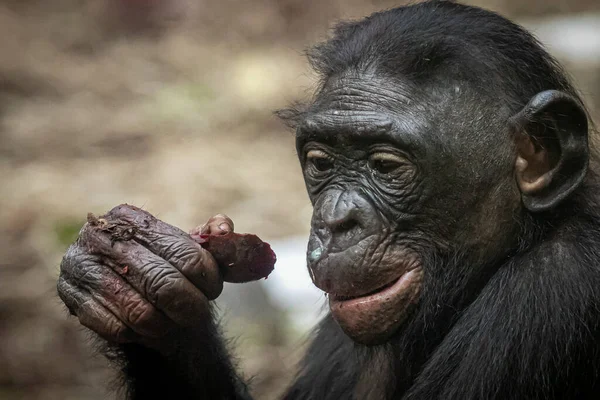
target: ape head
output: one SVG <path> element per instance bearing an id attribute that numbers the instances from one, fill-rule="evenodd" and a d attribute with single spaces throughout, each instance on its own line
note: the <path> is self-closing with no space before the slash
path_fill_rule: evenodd
<path id="1" fill-rule="evenodd" d="M 432 1 L 375 14 L 361 21 L 342 24 L 335 29 L 332 38 L 310 50 L 309 59 L 321 79 L 316 95 L 307 105 L 278 112 L 296 131 L 297 149 L 314 212 L 308 250 L 309 271 L 316 286 L 328 294 L 331 313 L 344 332 L 356 342 L 367 344 L 382 343 L 416 325 L 440 318 L 441 309 L 459 310 L 473 299 L 504 261 L 533 245 L 571 209 L 588 171 L 587 115 L 582 103 L 558 66 L 529 33 L 494 13 L 449 2 Z"/>

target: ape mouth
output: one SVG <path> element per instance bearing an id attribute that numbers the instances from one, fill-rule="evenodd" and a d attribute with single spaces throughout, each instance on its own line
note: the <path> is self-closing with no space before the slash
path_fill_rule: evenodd
<path id="1" fill-rule="evenodd" d="M 338 302 L 342 302 L 356 299 L 369 297 L 376 294 L 380 293 L 393 286 L 402 278 L 398 277 L 390 282 L 378 288 L 367 293 L 362 294 L 353 296 L 345 295 L 337 295 L 331 292 L 329 295 L 332 300 Z"/>
<path id="2" fill-rule="evenodd" d="M 371 292 L 357 296 L 342 296 L 330 294 L 329 299 L 330 310 L 334 318 L 347 335 L 356 342 L 369 345 L 380 343 L 386 340 L 398 330 L 416 304 L 421 290 L 423 275 L 422 267 L 419 265 L 404 272 L 401 276 Z"/>

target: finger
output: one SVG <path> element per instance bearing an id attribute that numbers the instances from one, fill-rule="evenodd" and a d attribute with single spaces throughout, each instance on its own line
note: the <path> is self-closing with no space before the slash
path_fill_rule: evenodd
<path id="1" fill-rule="evenodd" d="M 68 251 L 70 258 L 66 259 L 61 267 L 61 277 L 71 282 L 76 282 L 80 290 L 90 293 L 91 297 L 138 334 L 147 337 L 156 338 L 164 336 L 174 325 L 168 318 L 145 299 L 122 278 L 109 267 L 100 264 L 99 257 L 85 253 L 78 248 Z M 77 267 L 72 266 L 77 262 Z"/>
<path id="2" fill-rule="evenodd" d="M 159 233 L 150 233 L 146 234 L 136 233 L 135 240 L 149 249 L 149 250 L 170 263 L 178 270 L 210 300 L 217 298 L 221 293 L 223 289 L 223 281 L 217 263 L 209 252 L 193 241 L 189 236 L 185 237 L 166 236 Z"/>
<path id="3" fill-rule="evenodd" d="M 227 216 L 223 214 L 217 214 L 209 219 L 205 225 L 204 231 L 201 234 L 222 235 L 234 231 L 234 225 L 232 220 Z"/>
<path id="4" fill-rule="evenodd" d="M 207 298 L 179 271 L 167 261 L 133 240 L 112 242 L 109 236 L 88 225 L 81 231 L 81 242 L 86 246 L 88 251 L 102 256 L 102 262 L 121 275 L 130 285 L 154 306 L 165 313 L 172 320 L 180 325 L 186 326 L 194 324 L 208 315 L 209 311 Z"/>
<path id="5" fill-rule="evenodd" d="M 194 236 L 201 235 L 209 234 L 216 235 L 222 235 L 234 231 L 234 225 L 232 220 L 227 216 L 223 214 L 217 214 L 209 219 L 206 223 L 195 228 L 190 231 L 190 235 Z"/>
<path id="6" fill-rule="evenodd" d="M 57 286 L 59 296 L 65 304 L 72 314 L 76 315 L 82 325 L 90 329 L 106 340 L 118 343 L 126 343 L 135 341 L 136 335 L 134 332 L 102 305 L 95 301 L 91 295 L 81 290 L 66 280 L 66 277 L 60 277 Z"/>
<path id="7" fill-rule="evenodd" d="M 146 247 L 152 252 L 166 260 L 176 268 L 198 288 L 202 291 L 207 298 L 211 300 L 219 296 L 223 288 L 223 284 L 217 263 L 208 251 L 204 249 L 182 230 L 157 219 L 149 213 L 136 207 L 123 205 L 114 208 L 104 217 L 111 223 L 134 227 L 131 234 L 132 238 Z"/>

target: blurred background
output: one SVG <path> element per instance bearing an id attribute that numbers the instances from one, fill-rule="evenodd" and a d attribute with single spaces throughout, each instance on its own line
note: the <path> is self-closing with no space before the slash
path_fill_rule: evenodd
<path id="1" fill-rule="evenodd" d="M 227 213 L 235 222 L 237 231 L 255 233 L 272 243 L 279 257 L 275 273 L 265 282 L 227 286 L 218 303 L 226 331 L 233 338 L 244 375 L 255 376 L 253 390 L 259 399 L 273 399 L 285 387 L 303 350 L 309 330 L 322 311 L 324 297 L 312 286 L 305 269 L 304 255 L 311 211 L 296 159 L 293 136 L 271 114 L 292 100 L 309 96 L 314 81 L 303 56 L 304 48 L 327 35 L 328 27 L 337 20 L 364 16 L 374 11 L 400 5 L 403 1 L 365 0 L 1 0 L 0 13 L 0 399 L 110 399 L 110 374 L 102 357 L 94 357 L 78 324 L 64 312 L 54 290 L 61 255 L 74 239 L 88 212 L 99 214 L 124 201 L 142 207 L 166 221 L 187 230 L 216 213 Z M 481 0 L 468 3 L 494 9 L 527 26 L 565 64 L 596 117 L 600 106 L 600 0 Z"/>

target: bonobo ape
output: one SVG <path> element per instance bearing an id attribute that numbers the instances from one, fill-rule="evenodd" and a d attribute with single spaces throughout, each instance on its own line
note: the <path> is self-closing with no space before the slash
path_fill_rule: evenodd
<path id="1" fill-rule="evenodd" d="M 600 390 L 600 197 L 595 154 L 588 142 L 588 112 L 558 63 L 522 28 L 493 13 L 447 1 L 430 1 L 377 13 L 365 19 L 336 26 L 331 39 L 314 47 L 308 57 L 322 80 L 310 103 L 277 112 L 296 132 L 297 150 L 314 213 L 307 254 L 309 271 L 316 286 L 329 295 L 330 314 L 320 323 L 296 378 L 283 399 L 441 399 L 596 399 Z M 107 353 L 122 370 L 129 398 L 218 399 L 250 399 L 246 386 L 232 364 L 212 316 L 210 303 L 222 290 L 222 274 L 211 255 L 186 236 L 158 230 L 145 237 L 111 243 L 85 228 L 62 262 L 58 291 L 73 315 L 107 341 Z M 214 234 L 232 231 L 233 222 L 219 215 L 204 225 L 204 232 Z"/>

